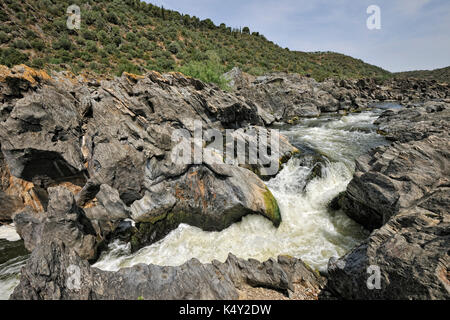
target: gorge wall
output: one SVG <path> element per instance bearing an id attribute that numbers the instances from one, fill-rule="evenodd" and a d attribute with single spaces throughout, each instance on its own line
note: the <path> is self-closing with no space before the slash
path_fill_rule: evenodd
<path id="1" fill-rule="evenodd" d="M 12 299 L 92 299 L 101 298 L 134 299 L 141 295 L 155 299 L 154 292 L 161 290 L 160 299 L 205 298 L 238 298 L 240 283 L 252 287 L 270 287 L 288 294 L 296 291 L 295 284 L 304 283 L 300 289 L 313 286 L 317 296 L 325 281 L 297 259 L 283 257 L 263 264 L 231 258 L 224 264 L 216 263 L 205 265 L 192 261 L 175 269 L 153 266 L 132 268 L 114 273 L 91 268 L 86 260 L 95 261 L 108 242 L 119 238 L 132 243 L 133 251 L 159 240 L 181 223 L 187 223 L 209 231 L 222 230 L 248 214 L 258 214 L 270 219 L 276 227 L 282 221 L 277 202 L 263 182 L 263 162 L 250 166 L 236 166 L 206 157 L 198 164 L 182 164 L 172 161 L 171 152 L 175 145 L 171 134 L 178 129 L 185 129 L 191 137 L 195 135 L 195 121 L 201 122 L 202 126 L 219 130 L 261 128 L 279 122 L 295 123 L 300 117 L 314 117 L 324 112 L 358 112 L 376 102 L 396 101 L 409 106 L 401 111 L 388 111 L 378 120 L 379 132 L 395 142 L 390 146 L 374 150 L 358 160 L 356 173 L 346 192 L 332 204 L 343 209 L 349 216 L 373 232 L 368 240 L 339 260 L 330 262 L 328 280 L 325 291 L 339 298 L 448 298 L 448 146 L 448 122 L 449 86 L 432 81 L 394 80 L 381 84 L 373 80 L 341 81 L 331 80 L 321 83 L 294 75 L 274 74 L 255 78 L 235 70 L 226 75 L 234 89 L 228 92 L 177 73 L 161 74 L 154 72 L 141 76 L 124 73 L 120 78 L 99 81 L 63 72 L 51 75 L 22 66 L 0 69 L 0 90 L 1 184 L 0 197 L 9 209 L 0 212 L 0 220 L 14 222 L 28 249 L 33 252 Z M 75 292 L 66 287 L 67 274 L 62 271 L 69 264 L 79 265 L 85 276 L 81 291 Z M 369 291 L 366 285 L 366 268 L 371 264 L 379 265 L 383 275 L 384 290 Z M 283 137 L 277 157 L 279 166 L 300 152 Z M 146 279 L 162 276 L 138 292 L 133 289 L 140 284 L 130 280 L 137 275 Z M 192 288 L 197 281 L 204 286 L 215 284 L 204 294 Z M 114 289 L 120 282 L 128 289 L 121 293 Z M 217 277 L 226 279 L 217 285 Z"/>

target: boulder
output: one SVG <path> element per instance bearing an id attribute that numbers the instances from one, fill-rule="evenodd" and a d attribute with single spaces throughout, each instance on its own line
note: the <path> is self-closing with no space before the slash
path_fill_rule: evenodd
<path id="1" fill-rule="evenodd" d="M 49 188 L 50 201 L 47 211 L 37 217 L 32 213 L 25 211 L 18 214 L 14 217 L 14 222 L 18 233 L 24 241 L 26 247 L 30 252 L 43 245 L 49 240 L 60 240 L 64 242 L 66 246 L 78 254 L 82 259 L 95 260 L 98 256 L 98 247 L 100 244 L 97 240 L 95 230 L 91 222 L 85 215 L 82 209 L 77 206 L 73 194 L 68 190 L 63 187 L 57 187 L 53 188 Z"/>
<path id="2" fill-rule="evenodd" d="M 258 177 L 248 170 L 239 167 L 228 165 L 222 165 L 219 172 L 204 166 L 192 166 L 184 173 L 175 180 L 163 180 L 148 187 L 148 191 L 141 200 L 134 202 L 131 207 L 132 219 L 137 222 L 139 231 L 132 239 L 132 246 L 134 250 L 160 239 L 181 223 L 187 223 L 207 231 L 221 231 L 248 214 L 260 214 L 271 220 L 276 227 L 281 223 L 281 217 L 277 202 L 270 191 Z M 152 170 L 157 171 L 157 168 L 152 167 Z"/>

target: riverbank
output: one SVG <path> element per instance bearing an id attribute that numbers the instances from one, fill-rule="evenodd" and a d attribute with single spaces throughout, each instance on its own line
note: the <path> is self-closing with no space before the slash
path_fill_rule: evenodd
<path id="1" fill-rule="evenodd" d="M 283 170 L 271 180 L 261 176 L 263 163 L 248 167 L 212 163 L 208 159 L 195 165 L 178 165 L 169 160 L 174 142 L 169 140 L 174 130 L 183 128 L 192 136 L 196 133 L 192 120 L 200 121 L 204 127 L 219 130 L 267 126 L 281 120 L 300 125 L 308 99 L 317 99 L 317 85 L 297 91 L 296 86 L 310 80 L 300 79 L 298 83 L 281 76 L 281 81 L 265 81 L 281 75 L 271 76 L 251 82 L 250 87 L 258 86 L 255 92 L 265 92 L 282 108 L 270 109 L 240 92 L 224 92 L 215 87 L 178 74 L 160 75 L 154 72 L 143 77 L 126 74 L 115 80 L 99 82 L 78 78 L 62 73 L 50 77 L 24 67 L 18 68 L 4 73 L 1 93 L 4 101 L 0 134 L 2 138 L 2 177 L 21 179 L 19 183 L 8 183 L 3 191 L 11 200 L 10 187 L 22 186 L 12 205 L 16 205 L 16 213 L 9 211 L 27 248 L 33 252 L 12 298 L 40 298 L 49 299 L 123 298 L 134 299 L 139 284 L 126 275 L 138 275 L 148 282 L 148 272 L 168 277 L 166 282 L 155 278 L 153 285 L 146 285 L 141 296 L 149 298 L 236 298 L 238 286 L 269 287 L 287 294 L 304 278 L 312 286 L 323 286 L 323 279 L 297 258 L 281 258 L 262 263 L 231 258 L 227 263 L 202 264 L 195 260 L 178 267 L 160 267 L 151 265 L 144 270 L 137 266 L 119 271 L 102 271 L 89 265 L 87 261 L 94 263 L 109 244 L 119 240 L 129 243 L 133 252 L 164 239 L 182 223 L 211 232 L 233 229 L 238 221 L 257 217 L 275 231 L 293 224 L 291 218 L 284 221 L 282 212 L 287 211 L 278 189 L 290 186 L 285 180 L 271 186 L 271 181 L 282 180 Z M 280 167 L 288 168 L 298 159 L 305 159 L 309 149 L 284 139 L 280 152 L 274 154 Z M 307 188 L 334 175 L 326 172 L 342 155 L 338 152 L 325 158 L 325 163 L 318 157 L 313 157 L 309 182 L 302 187 Z M 375 103 L 377 99 L 363 97 L 363 91 L 340 86 L 341 98 L 338 109 L 319 108 L 321 112 L 345 113 L 355 111 L 355 99 L 348 108 L 346 95 L 359 94 L 366 102 Z M 419 94 L 408 86 L 402 93 L 408 101 L 427 97 L 426 90 L 447 99 L 448 87 L 431 83 L 422 85 Z M 64 285 L 67 274 L 63 271 L 70 263 L 79 266 L 83 275 L 80 290 L 74 291 Z M 344 188 L 353 174 L 350 170 L 338 188 L 319 201 L 321 208 Z M 205 285 L 218 281 L 214 274 L 226 279 L 204 295 L 193 285 L 196 281 Z M 344 172 L 354 162 L 350 157 L 336 173 Z M 119 294 L 112 284 L 118 281 L 128 288 Z M 50 277 L 41 274 L 44 260 L 51 270 Z M 262 268 L 276 276 L 268 278 L 256 271 Z M 296 110 L 291 118 L 285 105 L 294 106 Z M 290 117 L 278 117 L 279 109 L 288 112 Z M 302 128 L 301 137 L 308 138 L 308 128 Z M 285 176 L 295 178 L 297 166 Z M 291 246 L 301 248 L 306 245 L 293 241 Z M 356 125 L 353 132 L 363 135 L 366 129 L 359 131 Z M 292 207 L 300 208 L 306 204 L 295 202 Z M 28 202 L 36 205 L 22 211 Z M 237 264 L 246 267 L 235 273 Z M 390 88 L 377 88 L 378 91 L 389 92 Z M 99 282 L 107 291 L 98 291 Z M 358 141 L 352 141 L 351 146 L 358 147 Z M 337 134 L 330 132 L 327 136 L 335 138 Z M 404 294 L 414 294 L 413 287 Z M 22 199 L 22 205 L 17 205 L 16 199 Z M 292 88 L 289 94 L 283 94 L 287 89 Z M 327 100 L 327 93 L 319 96 Z M 415 108 L 407 108 L 413 115 Z"/>

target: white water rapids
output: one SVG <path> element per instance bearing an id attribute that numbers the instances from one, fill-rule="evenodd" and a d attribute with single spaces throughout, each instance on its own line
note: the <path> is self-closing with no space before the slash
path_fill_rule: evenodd
<path id="1" fill-rule="evenodd" d="M 305 185 L 305 180 L 312 168 L 299 159 L 291 159 L 275 178 L 266 183 L 278 202 L 283 220 L 279 228 L 274 228 L 271 222 L 260 216 L 246 216 L 241 221 L 220 232 L 205 232 L 197 228 L 186 225 L 181 225 L 160 241 L 131 254 L 127 243 L 114 242 L 94 266 L 104 270 L 116 270 L 141 263 L 173 266 L 180 265 L 194 257 L 205 263 L 215 259 L 224 261 L 230 252 L 241 258 L 253 258 L 263 261 L 282 254 L 301 258 L 315 269 L 324 269 L 331 256 L 341 256 L 367 236 L 366 232 L 342 212 L 330 212 L 327 208 L 328 203 L 337 195 L 344 190 L 351 179 L 354 169 L 354 160 L 371 148 L 386 143 L 383 137 L 376 134 L 373 123 L 382 110 L 376 109 L 364 113 L 345 116 L 323 116 L 319 118 L 303 120 L 298 125 L 281 128 L 281 132 L 289 138 L 291 142 L 305 153 L 313 150 L 329 158 L 321 177 L 317 177 Z M 20 270 L 28 257 L 21 241 L 12 226 L 0 226 L 0 300 L 7 299 L 18 282 Z"/>
<path id="2" fill-rule="evenodd" d="M 131 254 L 129 244 L 117 242 L 110 245 L 110 250 L 104 254 L 94 266 L 104 270 L 114 271 L 124 267 L 130 267 L 140 263 L 173 266 L 181 265 L 191 258 L 196 258 L 205 263 L 215 260 L 224 261 L 230 252 L 241 258 L 253 258 L 263 261 L 279 255 L 288 255 L 300 258 L 317 270 L 325 268 L 330 257 L 341 256 L 367 236 L 366 232 L 342 212 L 331 212 L 326 208 L 330 201 L 341 192 L 345 190 L 354 172 L 354 160 L 371 148 L 385 143 L 385 140 L 374 132 L 373 122 L 379 116 L 379 111 L 375 111 L 340 117 L 325 117 L 307 120 L 280 132 L 289 137 L 293 144 L 302 149 L 314 150 L 326 156 L 330 161 L 326 166 L 321 177 L 315 178 L 304 187 L 306 177 L 312 168 L 301 165 L 300 159 L 291 159 L 274 179 L 266 183 L 278 202 L 283 220 L 279 228 L 275 228 L 269 221 L 260 216 L 246 216 L 241 221 L 220 232 L 205 232 L 198 228 L 183 224 L 160 241 Z"/>
<path id="3" fill-rule="evenodd" d="M 14 225 L 0 225 L 0 300 L 7 300 L 12 292 L 19 282 L 19 275 L 21 268 L 25 263 L 28 257 L 26 251 L 20 238 L 15 229 Z"/>

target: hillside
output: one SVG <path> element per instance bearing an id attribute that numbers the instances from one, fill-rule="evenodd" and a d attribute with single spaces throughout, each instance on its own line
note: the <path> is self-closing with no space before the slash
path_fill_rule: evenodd
<path id="1" fill-rule="evenodd" d="M 304 53 L 281 48 L 257 32 L 252 32 L 246 27 L 239 29 L 233 29 L 223 24 L 217 26 L 209 19 L 203 20 L 136 0 L 62 0 L 2 0 L 0 4 L 0 63 L 9 66 L 21 63 L 34 67 L 56 70 L 67 69 L 77 74 L 88 71 L 95 74 L 110 76 L 120 74 L 124 71 L 140 74 L 148 70 L 167 71 L 178 71 L 210 82 L 223 83 L 220 75 L 236 66 L 251 74 L 258 75 L 271 71 L 285 71 L 310 76 L 320 81 L 328 77 L 345 78 L 377 77 L 382 78 L 390 77 L 390 73 L 380 68 L 341 54 L 329 52 Z M 81 8 L 81 28 L 77 30 L 69 30 L 66 25 L 67 17 L 66 9 L 74 3 Z"/>
<path id="2" fill-rule="evenodd" d="M 433 80 L 437 80 L 435 81 L 450 83 L 450 65 L 449 67 L 432 70 L 422 70 L 405 72 L 395 73 L 395 76 L 397 77 L 406 78 L 404 77 L 413 78 L 424 79 Z"/>

